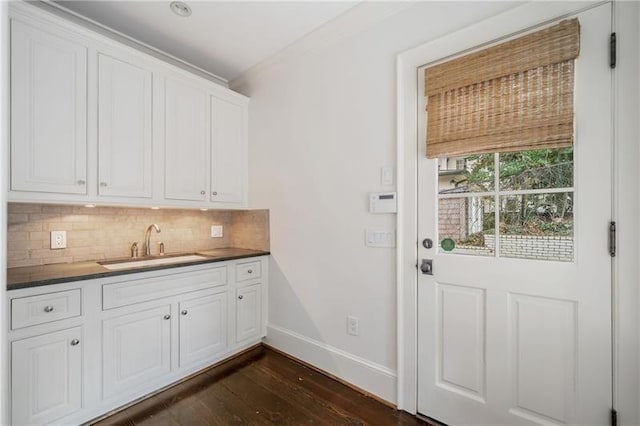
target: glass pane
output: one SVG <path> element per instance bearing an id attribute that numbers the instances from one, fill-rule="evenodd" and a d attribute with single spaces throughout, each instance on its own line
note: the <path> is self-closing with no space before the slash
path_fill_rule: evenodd
<path id="1" fill-rule="evenodd" d="M 573 148 L 561 148 L 530 151 L 525 151 L 499 154 L 500 190 L 523 190 L 534 189 L 567 188 L 573 187 Z"/>
<path id="2" fill-rule="evenodd" d="M 573 261 L 573 192 L 563 192 L 565 193 L 543 194 L 513 195 L 500 197 L 500 257 L 523 258 L 530 259 L 564 261 Z"/>
<path id="3" fill-rule="evenodd" d="M 494 256 L 495 250 L 495 210 L 493 197 L 462 197 L 458 198 L 439 198 L 438 214 L 439 222 L 439 252 L 443 253 L 466 254 L 486 256 Z"/>
<path id="4" fill-rule="evenodd" d="M 457 193 L 484 192 L 493 191 L 495 184 L 494 178 L 495 162 L 495 158 L 494 154 L 483 154 L 464 157 L 459 157 L 439 158 L 438 168 L 439 178 L 439 193 L 444 194 Z"/>

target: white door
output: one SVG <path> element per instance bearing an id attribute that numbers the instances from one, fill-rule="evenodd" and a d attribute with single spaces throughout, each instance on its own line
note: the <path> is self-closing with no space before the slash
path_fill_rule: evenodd
<path id="1" fill-rule="evenodd" d="M 41 31 L 14 19 L 11 23 L 11 190 L 86 194 L 87 104 L 87 53 L 85 47 L 60 35 Z"/>
<path id="2" fill-rule="evenodd" d="M 207 199 L 207 175 L 209 168 L 209 124 L 209 98 L 206 91 L 189 82 L 167 77 L 165 87 L 165 197 L 169 199 L 203 201 Z"/>
<path id="3" fill-rule="evenodd" d="M 227 292 L 181 302 L 179 306 L 180 311 L 179 332 L 179 366 L 183 367 L 210 358 L 223 351 L 227 346 Z"/>
<path id="4" fill-rule="evenodd" d="M 224 202 L 241 203 L 245 200 L 247 173 L 247 107 L 246 103 L 233 102 L 229 100 L 211 97 L 211 124 L 212 128 L 211 153 L 211 202 Z"/>
<path id="5" fill-rule="evenodd" d="M 102 196 L 151 197 L 152 165 L 152 72 L 101 53 L 98 56 L 98 150 L 99 182 L 98 193 Z"/>
<path id="6" fill-rule="evenodd" d="M 611 72 L 608 66 L 608 39 L 610 31 L 610 4 L 578 14 L 581 29 L 580 54 L 575 63 L 575 140 L 573 151 L 551 154 L 544 170 L 562 180 L 573 173 L 572 182 L 540 187 L 528 186 L 534 173 L 542 173 L 534 166 L 514 165 L 522 157 L 502 154 L 437 160 L 427 160 L 423 142 L 419 146 L 419 241 L 428 238 L 434 241 L 431 249 L 419 244 L 419 257 L 433 260 L 432 275 L 418 274 L 418 412 L 451 425 L 607 424 L 611 400 L 611 259 L 608 252 L 608 230 L 611 207 Z M 475 195 L 463 170 L 474 174 L 476 181 L 484 176 L 491 183 Z M 521 167 L 520 175 L 528 178 L 513 179 L 513 168 Z M 484 160 L 484 168 L 475 167 Z"/>
<path id="7" fill-rule="evenodd" d="M 105 399 L 123 392 L 134 392 L 152 380 L 157 379 L 170 372 L 171 335 L 170 306 L 167 305 L 148 310 L 120 316 L 103 321 L 103 386 Z"/>
<path id="8" fill-rule="evenodd" d="M 80 409 L 82 398 L 82 361 L 81 328 L 75 328 L 46 334 L 17 341 L 11 342 L 11 375 L 12 425 L 51 423 Z"/>
<path id="9" fill-rule="evenodd" d="M 236 342 L 240 342 L 259 336 L 261 329 L 262 308 L 261 289 L 261 284 L 256 284 L 238 288 L 236 292 Z"/>

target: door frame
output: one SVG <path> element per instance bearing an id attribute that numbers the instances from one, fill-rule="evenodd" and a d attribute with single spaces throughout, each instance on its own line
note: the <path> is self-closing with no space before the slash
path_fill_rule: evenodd
<path id="1" fill-rule="evenodd" d="M 420 86 L 416 70 L 426 64 L 481 47 L 501 39 L 511 37 L 543 24 L 551 22 L 609 2 L 582 2 L 533 2 L 515 7 L 500 14 L 399 54 L 396 61 L 397 88 L 397 165 L 398 211 L 396 220 L 397 234 L 396 271 L 397 337 L 397 407 L 415 415 L 417 411 L 417 343 L 418 339 L 417 300 L 418 272 L 416 267 L 417 255 L 417 198 L 417 146 L 419 142 L 418 115 L 418 91 Z M 612 289 L 613 394 L 612 399 L 616 406 L 621 369 L 618 365 L 620 332 L 618 326 L 620 315 L 617 308 L 621 298 L 616 290 L 620 276 L 617 272 L 619 260 L 614 257 L 613 266 Z M 637 318 L 635 312 L 627 312 L 625 316 L 634 315 L 635 323 L 624 334 L 634 342 L 634 347 L 627 355 L 631 356 L 627 366 L 623 366 L 626 374 L 635 373 L 633 394 L 637 400 L 638 390 L 638 348 Z M 630 186 L 637 192 L 637 172 L 633 171 L 633 161 L 625 167 L 620 167 L 623 160 L 614 152 L 614 181 L 612 220 L 616 220 L 617 216 L 614 207 L 621 204 L 619 177 L 625 171 L 636 177 Z M 624 207 L 637 214 L 637 197 L 633 197 Z M 627 416 L 627 421 L 631 421 L 638 416 L 637 410 L 629 405 Z M 614 7 L 614 29 L 619 32 L 618 22 L 624 20 Z M 637 268 L 625 278 L 632 283 L 638 278 Z M 629 241 L 632 257 L 638 258 L 637 246 Z M 613 109 L 617 109 L 618 93 L 613 89 Z M 635 305 L 638 297 L 637 291 L 628 286 Z M 615 136 L 621 124 L 618 119 L 613 122 Z M 615 80 L 618 73 L 614 73 L 614 89 L 618 89 Z M 631 238 L 636 239 L 638 228 L 634 225 L 635 234 Z M 633 24 L 633 20 L 627 20 L 627 27 Z M 633 126 L 631 121 L 623 125 Z M 627 66 L 633 71 L 633 64 Z M 636 137 L 639 132 L 636 127 L 635 131 Z M 614 147 L 618 143 L 614 137 Z"/>

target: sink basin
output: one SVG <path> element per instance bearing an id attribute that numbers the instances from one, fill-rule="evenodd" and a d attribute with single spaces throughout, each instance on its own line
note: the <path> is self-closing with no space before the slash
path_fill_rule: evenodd
<path id="1" fill-rule="evenodd" d="M 192 262 L 196 261 L 210 259 L 206 256 L 196 255 L 179 255 L 177 256 L 171 256 L 148 259 L 125 260 L 111 261 L 97 262 L 102 266 L 110 270 L 119 270 L 132 268 L 136 268 L 160 265 Z"/>

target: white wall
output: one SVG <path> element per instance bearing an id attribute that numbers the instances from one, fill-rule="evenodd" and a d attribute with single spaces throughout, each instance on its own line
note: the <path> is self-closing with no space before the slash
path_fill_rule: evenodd
<path id="1" fill-rule="evenodd" d="M 509 3 L 448 3 L 429 2 L 416 4 L 359 33 L 277 64 L 256 75 L 249 75 L 232 87 L 250 96 L 250 207 L 270 209 L 272 263 L 270 267 L 269 322 L 269 343 L 395 403 L 396 324 L 395 250 L 364 247 L 364 231 L 366 227 L 394 229 L 394 215 L 370 215 L 367 209 L 367 192 L 393 189 L 380 185 L 380 166 L 395 165 L 396 56 L 401 52 L 514 6 Z M 346 335 L 346 317 L 349 313 L 360 319 L 360 333 L 357 337 Z"/>

